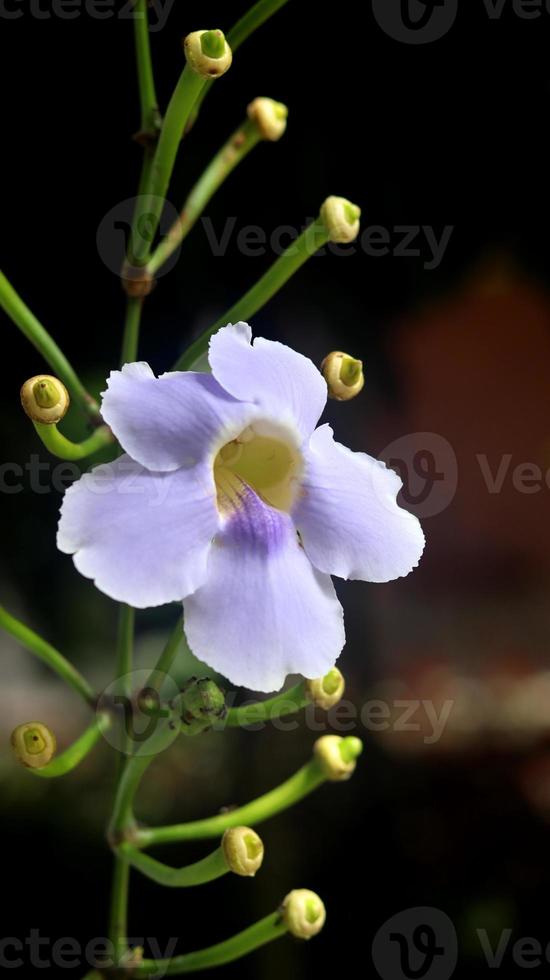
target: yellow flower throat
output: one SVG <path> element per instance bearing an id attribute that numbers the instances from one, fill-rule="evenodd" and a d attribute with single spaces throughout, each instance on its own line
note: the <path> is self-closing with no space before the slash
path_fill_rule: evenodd
<path id="1" fill-rule="evenodd" d="M 252 488 L 266 504 L 289 513 L 298 495 L 303 466 L 300 451 L 278 431 L 269 431 L 266 425 L 256 427 L 250 425 L 238 437 L 224 445 L 217 454 L 214 463 L 214 476 L 219 510 L 225 514 L 239 506 L 242 496 L 243 483 Z"/>

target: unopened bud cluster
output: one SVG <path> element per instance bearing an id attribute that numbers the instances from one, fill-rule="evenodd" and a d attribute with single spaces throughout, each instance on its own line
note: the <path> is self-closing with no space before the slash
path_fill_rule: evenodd
<path id="1" fill-rule="evenodd" d="M 239 876 L 250 877 L 254 876 L 261 866 L 264 854 L 264 845 L 258 834 L 253 829 L 243 826 L 227 829 L 222 840 L 222 847 L 225 859 L 230 870 Z"/>
<path id="2" fill-rule="evenodd" d="M 330 242 L 338 243 L 350 243 L 356 239 L 360 229 L 360 221 L 361 209 L 345 198 L 334 196 L 329 196 L 320 208 L 320 216 L 326 228 Z"/>
<path id="3" fill-rule="evenodd" d="M 307 940 L 318 934 L 322 929 L 326 919 L 326 913 L 324 904 L 317 894 L 307 889 L 295 889 L 288 894 L 281 905 L 281 915 L 290 933 L 297 938 Z"/>
<path id="4" fill-rule="evenodd" d="M 20 394 L 22 406 L 27 415 L 35 422 L 51 425 L 61 421 L 69 408 L 70 400 L 68 392 L 64 384 L 57 377 L 46 375 L 38 375 L 32 377 L 23 384 Z"/>
<path id="5" fill-rule="evenodd" d="M 42 768 L 50 762 L 56 752 L 56 739 L 52 731 L 45 725 L 39 722 L 30 722 L 19 725 L 11 734 L 11 744 L 16 757 L 25 767 L 35 769 Z"/>
<path id="6" fill-rule="evenodd" d="M 206 79 L 214 79 L 224 74 L 230 67 L 232 60 L 232 52 L 221 30 L 200 30 L 191 33 L 184 38 L 184 51 L 188 65 L 195 73 Z"/>
<path id="7" fill-rule="evenodd" d="M 318 739 L 314 746 L 314 754 L 326 779 L 330 781 L 342 781 L 350 778 L 356 767 L 356 761 L 363 748 L 361 740 L 354 736 L 341 737 L 336 735 L 326 735 Z"/>
<path id="8" fill-rule="evenodd" d="M 354 358 L 342 351 L 332 351 L 323 361 L 321 365 L 321 371 L 327 383 L 329 397 L 335 400 L 342 401 L 350 400 L 357 396 L 363 388 L 365 382 L 362 361 Z"/>
<path id="9" fill-rule="evenodd" d="M 341 699 L 344 693 L 345 687 L 345 681 L 343 676 L 339 669 L 334 667 L 323 677 L 305 681 L 305 689 L 307 697 L 316 706 L 327 711 L 338 703 Z"/>
<path id="10" fill-rule="evenodd" d="M 266 97 L 258 97 L 251 102 L 247 108 L 247 114 L 249 119 L 255 123 L 263 139 L 270 141 L 277 141 L 285 132 L 287 123 L 288 109 L 283 103 L 278 102 Z"/>

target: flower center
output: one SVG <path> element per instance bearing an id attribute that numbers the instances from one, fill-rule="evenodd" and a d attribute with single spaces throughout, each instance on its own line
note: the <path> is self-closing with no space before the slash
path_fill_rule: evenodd
<path id="1" fill-rule="evenodd" d="M 290 435 L 266 423 L 258 423 L 248 427 L 236 438 L 222 447 L 217 454 L 214 463 L 214 476 L 216 487 L 218 508 L 223 514 L 232 511 L 242 503 L 244 485 L 248 486 L 267 504 L 279 510 L 289 512 L 298 494 L 303 467 L 301 454 L 291 440 Z"/>

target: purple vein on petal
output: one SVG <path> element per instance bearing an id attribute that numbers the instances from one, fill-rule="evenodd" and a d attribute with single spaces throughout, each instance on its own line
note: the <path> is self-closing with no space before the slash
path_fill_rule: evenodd
<path id="1" fill-rule="evenodd" d="M 223 533 L 224 538 L 244 550 L 262 554 L 266 556 L 277 551 L 288 540 L 289 526 L 289 519 L 287 515 L 267 505 L 261 499 L 247 484 L 243 482 L 238 494 L 238 505 L 232 510 Z"/>

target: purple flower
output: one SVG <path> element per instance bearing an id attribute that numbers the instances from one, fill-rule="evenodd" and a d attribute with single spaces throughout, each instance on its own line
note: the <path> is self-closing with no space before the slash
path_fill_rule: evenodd
<path id="1" fill-rule="evenodd" d="M 76 568 L 112 598 L 142 608 L 183 599 L 187 640 L 195 655 L 238 685 L 265 692 L 281 688 L 287 673 L 300 673 L 307 678 L 322 676 L 333 666 L 345 643 L 343 615 L 330 575 L 382 583 L 407 574 L 418 563 L 425 542 L 418 520 L 395 503 L 402 482 L 392 470 L 364 453 L 355 453 L 334 441 L 330 425 L 315 427 L 327 401 L 325 379 L 309 359 L 282 344 L 257 338 L 252 345 L 249 325 L 240 323 L 222 328 L 211 340 L 209 358 L 212 374 L 170 372 L 156 379 L 147 363 L 130 363 L 110 376 L 101 411 L 126 453 L 114 462 L 97 467 L 72 486 L 64 497 L 58 535 L 59 550 L 73 555 Z"/>

